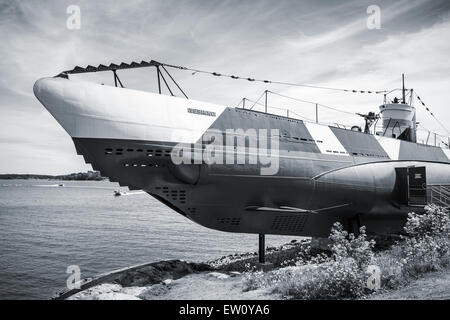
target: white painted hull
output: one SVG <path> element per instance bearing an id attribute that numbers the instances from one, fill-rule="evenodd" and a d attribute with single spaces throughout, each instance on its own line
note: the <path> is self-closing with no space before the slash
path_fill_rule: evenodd
<path id="1" fill-rule="evenodd" d="M 86 82 L 76 81 L 59 78 L 44 78 L 37 81 L 34 86 L 34 94 L 72 138 L 85 138 L 118 139 L 195 143 L 225 109 L 225 107 L 209 103 L 201 102 L 123 88 L 119 88 Z M 205 110 L 215 113 L 215 116 L 200 116 L 188 112 L 188 108 Z"/>

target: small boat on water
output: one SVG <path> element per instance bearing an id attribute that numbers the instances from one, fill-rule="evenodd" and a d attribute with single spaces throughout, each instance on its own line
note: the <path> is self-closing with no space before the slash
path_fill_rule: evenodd
<path id="1" fill-rule="evenodd" d="M 125 195 L 128 193 L 125 191 L 115 190 L 113 194 L 114 194 L 115 197 L 122 196 L 120 195 Z"/>

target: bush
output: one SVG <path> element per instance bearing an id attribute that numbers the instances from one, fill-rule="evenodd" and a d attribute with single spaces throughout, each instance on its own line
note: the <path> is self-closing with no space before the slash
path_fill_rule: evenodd
<path id="1" fill-rule="evenodd" d="M 406 232 L 409 238 L 414 238 L 414 237 L 419 239 L 425 237 L 442 237 L 440 236 L 448 237 L 450 229 L 450 219 L 448 211 L 444 208 L 433 204 L 425 207 L 426 214 L 409 213 L 408 216 L 407 222 L 404 227 L 405 232 Z"/>
<path id="2" fill-rule="evenodd" d="M 356 298 L 370 292 L 366 286 L 368 265 L 374 265 L 380 268 L 381 288 L 386 289 L 396 288 L 425 272 L 439 270 L 450 265 L 450 218 L 447 210 L 433 205 L 425 207 L 425 214 L 410 213 L 404 228 L 406 235 L 402 236 L 402 240 L 387 250 L 374 254 L 375 241 L 367 239 L 365 228 L 361 227 L 359 236 L 347 233 L 339 222 L 334 224 L 329 237 L 330 241 L 331 256 L 323 255 L 318 255 L 311 259 L 300 258 L 291 266 L 265 273 L 261 272 L 249 272 L 244 274 L 244 290 L 266 289 L 286 297 L 301 299 L 329 299 Z"/>
<path id="3" fill-rule="evenodd" d="M 422 273 L 430 271 L 436 271 L 448 266 L 450 261 L 450 240 L 449 236 L 450 226 L 450 218 L 447 210 L 441 207 L 434 205 L 426 206 L 426 214 L 422 214 L 410 213 L 404 229 L 407 235 L 403 237 L 404 242 L 397 244 L 403 250 L 396 250 L 397 257 L 402 259 L 404 266 L 404 271 L 410 276 L 416 276 Z"/>
<path id="4" fill-rule="evenodd" d="M 379 253 L 373 258 L 373 264 L 377 265 L 381 271 L 381 287 L 387 289 L 394 289 L 427 272 L 440 270 L 446 267 L 450 264 L 450 240 L 449 236 L 450 226 L 450 219 L 448 211 L 444 208 L 433 205 L 425 206 L 425 214 L 409 213 L 407 221 L 404 227 L 405 234 L 401 238 L 402 240 L 393 245 L 390 249 Z"/>
<path id="5" fill-rule="evenodd" d="M 352 233 L 348 233 L 338 221 L 333 226 L 329 238 L 331 241 L 331 249 L 334 260 L 338 262 L 349 258 L 355 260 L 359 268 L 365 269 L 370 262 L 373 256 L 373 249 L 375 245 L 375 241 L 373 240 L 368 241 L 367 239 L 365 227 L 361 227 L 359 236 L 357 237 Z"/>
<path id="6" fill-rule="evenodd" d="M 273 291 L 277 293 L 297 299 L 326 299 L 355 298 L 361 296 L 363 292 L 365 279 L 364 273 L 360 272 L 359 266 L 353 258 L 345 258 L 338 261 L 330 261 L 316 265 L 309 265 L 293 269 L 288 281 L 279 282 Z"/>
<path id="7" fill-rule="evenodd" d="M 305 259 L 299 259 L 295 266 L 283 268 L 268 273 L 256 272 L 244 274 L 244 284 L 245 290 L 252 290 L 260 288 L 268 288 L 274 293 L 297 299 L 326 299 L 355 298 L 361 296 L 365 289 L 365 281 L 367 277 L 365 271 L 373 255 L 374 241 L 367 241 L 364 226 L 360 230 L 360 235 L 356 237 L 344 230 L 340 223 L 335 223 L 330 234 L 331 246 L 331 256 L 320 254 L 305 263 Z"/>

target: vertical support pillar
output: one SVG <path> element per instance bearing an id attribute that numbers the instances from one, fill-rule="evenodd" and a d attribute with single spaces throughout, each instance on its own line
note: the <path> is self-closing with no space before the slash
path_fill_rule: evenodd
<path id="1" fill-rule="evenodd" d="M 245 96 L 242 101 L 243 103 L 243 109 L 245 109 L 245 105 L 246 99 Z"/>
<path id="2" fill-rule="evenodd" d="M 263 234 L 259 234 L 259 262 L 262 264 L 266 263 L 265 262 L 265 235 Z"/>

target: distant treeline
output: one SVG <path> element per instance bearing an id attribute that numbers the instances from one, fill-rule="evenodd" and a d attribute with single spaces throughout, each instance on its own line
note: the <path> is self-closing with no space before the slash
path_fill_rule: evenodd
<path id="1" fill-rule="evenodd" d="M 94 180 L 98 181 L 100 180 L 104 180 L 107 178 L 102 177 L 99 172 L 93 171 L 90 171 L 82 173 L 73 173 L 65 175 L 48 175 L 26 174 L 0 174 L 0 179 L 5 179 L 9 180 L 18 179 L 34 179 L 57 180 Z"/>

